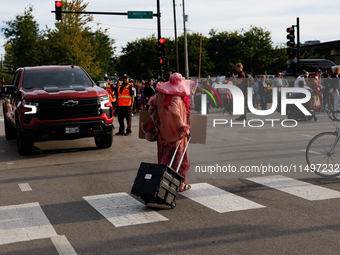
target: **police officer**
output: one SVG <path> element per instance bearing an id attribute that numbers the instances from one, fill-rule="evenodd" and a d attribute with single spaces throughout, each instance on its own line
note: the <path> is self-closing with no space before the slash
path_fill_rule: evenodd
<path id="1" fill-rule="evenodd" d="M 119 131 L 114 135 L 129 135 L 132 133 L 131 128 L 132 110 L 134 102 L 134 97 L 133 84 L 129 83 L 129 79 L 125 73 L 122 80 L 122 84 L 119 84 L 117 89 L 118 95 L 117 111 L 118 117 L 119 127 Z M 127 124 L 126 133 L 124 133 L 124 119 L 128 120 L 127 121 Z"/>

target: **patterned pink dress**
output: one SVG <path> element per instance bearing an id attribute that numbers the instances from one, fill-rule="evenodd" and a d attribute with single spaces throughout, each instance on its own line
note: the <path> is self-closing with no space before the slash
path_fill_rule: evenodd
<path id="1" fill-rule="evenodd" d="M 155 122 L 159 132 L 157 141 L 158 153 L 158 163 L 169 165 L 174 152 L 179 142 L 181 142 L 172 166 L 171 167 L 176 170 L 187 143 L 187 135 L 189 134 L 190 126 L 188 125 L 189 111 L 189 103 L 190 101 L 188 97 L 166 95 L 160 92 L 158 94 L 150 99 L 150 107 L 149 112 L 157 111 Z M 183 183 L 186 181 L 186 174 L 190 169 L 190 165 L 188 155 L 188 150 L 187 150 L 183 159 L 183 161 L 179 169 L 179 173 L 184 177 Z"/>

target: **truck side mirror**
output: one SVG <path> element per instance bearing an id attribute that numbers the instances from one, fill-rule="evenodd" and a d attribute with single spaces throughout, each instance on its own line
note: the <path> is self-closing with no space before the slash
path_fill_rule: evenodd
<path id="1" fill-rule="evenodd" d="M 98 81 L 97 83 L 97 87 L 98 86 L 104 89 L 108 88 L 108 83 L 105 81 Z"/>
<path id="2" fill-rule="evenodd" d="M 14 85 L 6 85 L 2 87 L 1 86 L 1 90 L 4 95 L 6 94 L 10 94 L 13 95 L 15 91 L 14 89 Z"/>

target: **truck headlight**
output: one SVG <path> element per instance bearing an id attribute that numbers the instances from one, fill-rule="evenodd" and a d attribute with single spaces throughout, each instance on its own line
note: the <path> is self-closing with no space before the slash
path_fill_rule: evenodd
<path id="1" fill-rule="evenodd" d="M 113 113 L 112 107 L 111 100 L 110 102 L 109 96 L 102 96 L 104 97 L 99 97 L 98 99 L 98 103 L 100 103 L 100 108 L 102 113 L 105 113 L 110 119 L 113 116 L 112 111 Z"/>
<path id="2" fill-rule="evenodd" d="M 25 100 L 24 103 L 24 110 L 23 110 L 25 114 L 36 114 L 38 109 L 39 104 L 38 102 L 30 101 Z"/>

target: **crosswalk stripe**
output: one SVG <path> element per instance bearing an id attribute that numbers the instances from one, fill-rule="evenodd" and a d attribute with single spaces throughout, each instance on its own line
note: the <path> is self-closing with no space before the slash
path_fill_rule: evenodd
<path id="1" fill-rule="evenodd" d="M 56 232 L 46 216 L 38 203 L 27 203 L 18 205 L 4 206 L 0 207 L 0 245 L 18 242 L 27 241 L 38 239 L 42 239 L 57 236 Z"/>
<path id="2" fill-rule="evenodd" d="M 28 191 L 32 191 L 32 189 L 28 183 L 21 183 L 23 184 L 18 184 L 18 185 L 21 190 L 21 191 L 25 192 Z"/>
<path id="3" fill-rule="evenodd" d="M 57 250 L 60 255 L 77 255 L 76 251 L 74 249 L 66 237 L 67 236 L 63 236 L 65 235 L 61 236 L 51 237 L 51 240 Z"/>
<path id="4" fill-rule="evenodd" d="M 244 198 L 218 188 L 211 185 L 207 183 L 201 183 L 197 184 L 192 184 L 191 189 L 180 194 L 190 199 L 207 207 L 220 213 L 235 211 L 254 209 L 266 207 Z"/>
<path id="5" fill-rule="evenodd" d="M 246 179 L 254 182 L 271 188 L 276 189 L 289 194 L 311 201 L 338 198 L 340 198 L 340 192 L 332 190 L 295 179 L 279 175 L 273 176 L 268 176 L 248 178 Z"/>
<path id="6" fill-rule="evenodd" d="M 126 193 L 122 191 L 121 193 L 117 193 L 98 195 L 82 197 L 85 200 L 108 220 L 116 227 L 119 227 L 132 225 L 149 223 L 169 220 L 167 218 L 147 207 Z"/>

